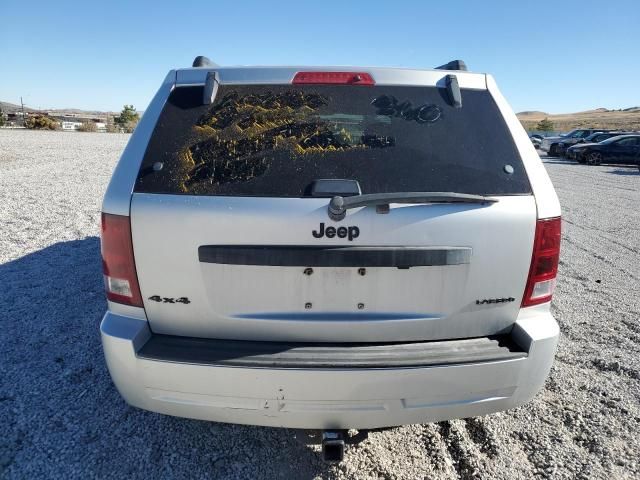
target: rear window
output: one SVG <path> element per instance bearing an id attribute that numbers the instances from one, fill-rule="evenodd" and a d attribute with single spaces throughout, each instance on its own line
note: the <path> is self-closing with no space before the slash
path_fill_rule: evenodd
<path id="1" fill-rule="evenodd" d="M 350 179 L 358 181 L 363 193 L 438 191 L 501 195 L 530 194 L 531 190 L 523 165 L 508 129 L 488 91 L 462 90 L 462 108 L 456 109 L 447 102 L 447 90 L 434 87 L 295 85 L 222 85 L 212 105 L 202 105 L 203 87 L 179 87 L 171 93 L 151 137 L 136 183 L 135 192 L 178 194 L 287 197 L 304 197 L 314 179 Z"/>

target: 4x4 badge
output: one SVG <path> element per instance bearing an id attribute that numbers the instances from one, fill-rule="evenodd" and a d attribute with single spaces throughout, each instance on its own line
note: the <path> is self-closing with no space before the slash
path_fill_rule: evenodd
<path id="1" fill-rule="evenodd" d="M 333 238 L 337 236 L 339 238 L 347 238 L 350 242 L 354 239 L 359 237 L 360 231 L 357 226 L 337 227 L 329 226 L 325 228 L 324 222 L 321 222 L 318 230 L 313 230 L 312 235 L 316 238 L 321 238 L 325 236 L 328 238 Z"/>
<path id="2" fill-rule="evenodd" d="M 171 297 L 162 297 L 158 295 L 154 295 L 154 296 L 149 297 L 149 300 L 162 303 L 173 303 L 171 304 L 178 303 L 187 304 L 191 303 L 190 300 L 186 297 L 173 298 Z"/>

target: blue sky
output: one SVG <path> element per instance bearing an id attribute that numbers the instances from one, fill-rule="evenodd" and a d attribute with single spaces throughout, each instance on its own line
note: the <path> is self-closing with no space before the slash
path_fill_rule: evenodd
<path id="1" fill-rule="evenodd" d="M 203 54 L 224 65 L 366 65 L 429 68 L 456 58 L 465 59 L 471 70 L 492 73 L 515 111 L 536 109 L 552 113 L 571 112 L 601 107 L 622 108 L 640 105 L 640 0 L 547 2 L 495 1 L 416 2 L 336 1 L 223 1 L 124 2 L 114 1 L 0 1 L 0 100 L 18 103 L 21 94 L 29 106 L 47 108 L 68 107 L 119 110 L 126 102 L 144 110 L 169 68 L 188 66 L 196 55 Z"/>

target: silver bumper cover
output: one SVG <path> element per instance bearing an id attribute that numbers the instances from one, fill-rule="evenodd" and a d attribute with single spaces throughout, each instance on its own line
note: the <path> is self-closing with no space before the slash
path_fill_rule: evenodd
<path id="1" fill-rule="evenodd" d="M 222 422 L 294 428 L 330 429 L 337 428 L 370 428 L 437 421 L 481 415 L 516 407 L 530 400 L 543 385 L 552 364 L 559 333 L 558 325 L 547 309 L 523 309 L 510 337 L 528 354 L 520 358 L 441 366 L 385 368 L 266 368 L 188 363 L 144 358 L 137 354 L 152 336 L 147 321 L 110 312 L 105 313 L 101 326 L 101 334 L 107 365 L 117 389 L 128 403 L 139 408 L 170 415 Z"/>

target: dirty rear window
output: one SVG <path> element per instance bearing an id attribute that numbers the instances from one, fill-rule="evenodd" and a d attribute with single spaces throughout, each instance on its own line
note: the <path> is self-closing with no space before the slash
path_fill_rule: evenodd
<path id="1" fill-rule="evenodd" d="M 172 92 L 160 116 L 145 154 L 135 187 L 135 192 L 178 194 L 287 197 L 304 197 L 314 179 L 350 179 L 358 181 L 363 193 L 419 191 L 447 191 L 477 194 L 529 194 L 531 190 L 522 162 L 502 117 L 488 92 L 462 89 L 462 108 L 456 109 L 448 103 L 446 90 L 434 87 L 294 85 L 222 85 L 212 105 L 203 105 L 203 87 L 179 87 Z"/>

